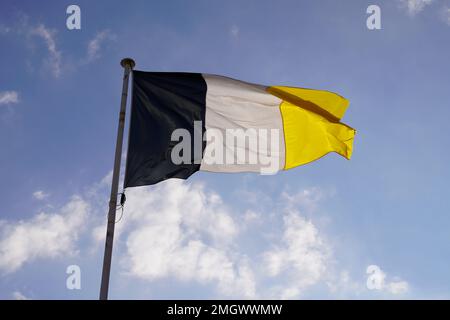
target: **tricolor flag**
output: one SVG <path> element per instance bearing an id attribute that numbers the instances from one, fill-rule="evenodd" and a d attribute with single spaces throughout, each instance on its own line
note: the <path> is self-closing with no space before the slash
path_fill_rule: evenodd
<path id="1" fill-rule="evenodd" d="M 335 152 L 350 160 L 355 130 L 340 122 L 349 104 L 348 100 L 332 92 L 292 87 L 257 85 L 221 76 L 195 73 L 147 72 L 133 71 L 132 106 L 124 187 L 150 185 L 169 178 L 187 178 L 197 171 L 228 172 L 256 172 L 271 174 L 279 170 L 285 170 L 314 161 L 330 152 Z"/>

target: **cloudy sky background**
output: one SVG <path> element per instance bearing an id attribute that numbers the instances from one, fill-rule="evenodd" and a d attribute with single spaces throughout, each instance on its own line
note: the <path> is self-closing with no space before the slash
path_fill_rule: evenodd
<path id="1" fill-rule="evenodd" d="M 332 154 L 311 164 L 274 175 L 197 173 L 188 181 L 170 180 L 154 186 L 129 189 L 123 219 L 118 223 L 114 250 L 110 297 L 146 299 L 171 298 L 385 298 L 450 298 L 450 211 L 448 166 L 450 81 L 450 0 L 331 1 L 136 1 L 132 4 L 115 1 L 76 1 L 81 8 L 82 30 L 69 31 L 66 27 L 66 9 L 72 2 L 3 1 L 0 7 L 0 145 L 0 195 L 0 299 L 96 299 L 98 295 L 122 75 L 119 59 L 128 56 L 135 58 L 139 71 L 188 71 L 220 74 L 260 84 L 300 86 L 339 92 L 352 102 L 343 121 L 358 130 L 351 162 Z M 381 7 L 382 30 L 371 31 L 366 28 L 366 8 L 373 3 Z M 81 269 L 81 290 L 66 289 L 66 267 L 77 264 Z M 367 289 L 368 266 L 379 266 L 380 290 Z"/>

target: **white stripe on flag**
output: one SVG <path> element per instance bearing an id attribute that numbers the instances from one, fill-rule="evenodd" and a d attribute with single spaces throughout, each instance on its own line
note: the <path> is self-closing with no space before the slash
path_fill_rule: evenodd
<path id="1" fill-rule="evenodd" d="M 252 84 L 220 76 L 203 74 L 207 87 L 205 120 L 206 134 L 208 140 L 200 168 L 202 171 L 225 172 L 264 172 L 263 168 L 269 166 L 266 160 L 262 160 L 264 156 L 270 155 L 274 164 L 276 159 L 276 170 L 284 169 L 285 159 L 285 151 L 283 125 L 279 106 L 282 100 L 266 92 L 264 86 Z M 226 140 L 230 130 L 241 129 L 247 133 L 246 138 L 248 142 L 243 146 L 236 145 L 233 150 Z M 222 136 L 223 163 L 214 163 L 217 158 L 212 157 L 213 153 L 217 157 L 213 150 L 217 145 L 212 137 L 215 131 L 209 129 L 214 129 L 221 132 Z M 240 151 L 246 153 L 246 163 L 237 163 L 236 153 Z M 271 145 L 271 128 L 278 132 L 278 144 Z M 268 153 L 260 147 L 265 144 L 268 146 Z M 257 159 L 257 163 L 250 163 L 252 158 Z M 264 130 L 259 129 L 265 129 L 268 135 L 264 135 Z M 235 160 L 230 163 L 231 157 Z"/>

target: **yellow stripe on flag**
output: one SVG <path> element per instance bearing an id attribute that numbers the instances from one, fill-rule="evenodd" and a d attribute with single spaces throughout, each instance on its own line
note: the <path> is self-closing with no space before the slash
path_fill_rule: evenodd
<path id="1" fill-rule="evenodd" d="M 280 106 L 282 116 L 285 140 L 286 155 L 285 165 L 284 169 L 288 169 L 311 162 L 321 157 L 330 152 L 335 152 L 348 159 L 351 157 L 355 130 L 347 125 L 334 121 L 332 121 L 321 115 L 293 104 L 287 101 L 283 101 Z M 332 108 L 329 110 L 337 110 Z"/>

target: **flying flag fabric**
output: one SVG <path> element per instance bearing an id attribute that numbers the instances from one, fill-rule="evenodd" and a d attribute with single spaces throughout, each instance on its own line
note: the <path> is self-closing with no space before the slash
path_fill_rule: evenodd
<path id="1" fill-rule="evenodd" d="M 132 106 L 124 187 L 150 185 L 169 178 L 187 178 L 197 171 L 226 172 L 259 172 L 263 174 L 271 174 L 311 162 L 330 152 L 335 152 L 350 160 L 355 130 L 340 122 L 349 104 L 348 100 L 333 92 L 291 87 L 257 85 L 221 76 L 195 73 L 151 72 L 133 71 Z"/>

